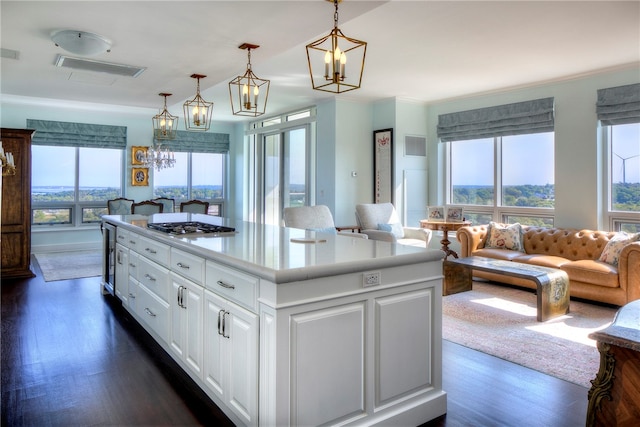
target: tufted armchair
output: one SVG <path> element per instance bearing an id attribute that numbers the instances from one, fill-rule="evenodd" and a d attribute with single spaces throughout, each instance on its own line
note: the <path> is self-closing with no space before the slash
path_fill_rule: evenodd
<path id="1" fill-rule="evenodd" d="M 431 230 L 415 227 L 404 227 L 401 223 L 398 215 L 392 203 L 380 203 L 378 204 L 360 204 L 356 205 L 356 218 L 361 229 L 361 233 L 368 235 L 370 239 L 386 241 L 413 246 L 428 247 L 432 234 Z"/>

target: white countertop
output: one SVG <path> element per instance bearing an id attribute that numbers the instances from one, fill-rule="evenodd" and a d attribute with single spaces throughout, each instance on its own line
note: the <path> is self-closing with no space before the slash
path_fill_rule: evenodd
<path id="1" fill-rule="evenodd" d="M 365 239 L 241 221 L 200 214 L 178 213 L 147 215 L 104 215 L 103 220 L 195 254 L 240 269 L 276 283 L 284 283 L 379 268 L 398 266 L 441 260 L 444 255 L 442 251 Z M 223 235 L 200 234 L 172 235 L 146 228 L 147 223 L 196 221 L 233 227 L 237 232 Z M 316 243 L 297 243 L 291 239 L 310 239 Z"/>

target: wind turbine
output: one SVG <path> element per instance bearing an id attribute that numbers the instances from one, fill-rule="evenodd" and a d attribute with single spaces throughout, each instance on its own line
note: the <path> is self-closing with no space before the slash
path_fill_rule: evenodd
<path id="1" fill-rule="evenodd" d="M 623 174 L 623 184 L 626 184 L 626 161 L 633 158 L 640 157 L 640 155 L 636 155 L 624 158 L 619 155 L 615 153 L 612 153 L 616 156 L 622 160 L 623 166 L 622 170 Z"/>

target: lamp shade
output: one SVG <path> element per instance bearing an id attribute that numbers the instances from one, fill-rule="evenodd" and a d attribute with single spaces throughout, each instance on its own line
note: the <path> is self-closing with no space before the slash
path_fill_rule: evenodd
<path id="1" fill-rule="evenodd" d="M 76 30 L 61 30 L 52 33 L 51 38 L 54 43 L 58 46 L 69 52 L 79 55 L 88 56 L 93 56 L 110 51 L 111 45 L 111 41 L 100 35 Z"/>

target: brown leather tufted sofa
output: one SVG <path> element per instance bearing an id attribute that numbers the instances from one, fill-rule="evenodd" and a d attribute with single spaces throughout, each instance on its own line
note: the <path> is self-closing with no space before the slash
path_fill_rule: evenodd
<path id="1" fill-rule="evenodd" d="M 483 248 L 488 224 L 461 227 L 457 232 L 457 238 L 461 245 L 461 257 L 479 256 L 519 262 L 561 269 L 567 272 L 570 280 L 570 296 L 622 306 L 629 302 L 640 298 L 640 241 L 627 245 L 620 255 L 618 267 L 597 260 L 610 238 L 614 236 L 614 232 L 523 226 L 524 230 L 523 242 L 525 253 L 503 249 Z M 535 284 L 531 281 L 494 273 L 474 271 L 473 276 L 486 279 L 535 289 Z"/>

